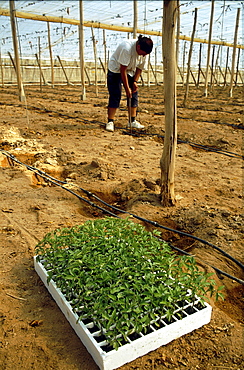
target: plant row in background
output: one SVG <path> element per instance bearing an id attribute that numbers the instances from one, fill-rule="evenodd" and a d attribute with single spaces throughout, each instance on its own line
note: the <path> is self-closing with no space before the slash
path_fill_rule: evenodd
<path id="1" fill-rule="evenodd" d="M 163 317 L 170 320 L 176 308 L 182 306 L 182 302 L 187 301 L 193 304 L 199 302 L 195 296 L 199 297 L 202 304 L 208 294 L 222 295 L 214 289 L 215 281 L 209 278 L 211 274 L 207 274 L 199 270 L 194 258 L 186 256 L 177 256 L 171 249 L 167 243 L 159 239 L 160 232 L 148 232 L 142 225 L 134 223 L 128 219 L 106 218 L 86 222 L 82 225 L 69 228 L 58 229 L 46 235 L 36 248 L 38 259 L 48 272 L 48 281 L 53 280 L 70 303 L 74 312 L 78 314 L 80 320 L 92 319 L 105 336 L 108 343 L 116 349 L 126 340 L 128 335 L 146 332 L 149 324 L 153 322 L 157 327 L 159 318 Z"/>

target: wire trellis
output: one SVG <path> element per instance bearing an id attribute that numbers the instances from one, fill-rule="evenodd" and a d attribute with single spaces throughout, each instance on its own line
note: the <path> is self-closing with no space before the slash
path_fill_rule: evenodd
<path id="1" fill-rule="evenodd" d="M 133 27 L 133 0 L 110 1 L 106 0 L 102 1 L 90 0 L 83 1 L 85 21 L 90 21 L 123 27 Z M 34 54 L 38 51 L 38 36 L 41 44 L 42 59 L 49 59 L 46 22 L 17 18 L 19 44 L 21 45 L 23 58 L 34 58 Z M 41 15 L 60 17 L 77 20 L 79 16 L 79 1 L 64 1 L 60 2 L 54 1 L 15 1 L 16 11 Z M 208 39 L 209 15 L 212 1 L 180 1 L 181 21 L 180 35 L 191 36 L 195 7 L 198 7 L 198 22 L 195 36 L 204 40 Z M 63 59 L 79 59 L 78 27 L 74 25 L 50 22 L 51 34 L 54 55 L 59 55 Z M 214 28 L 213 33 L 215 41 L 222 41 L 233 43 L 235 18 L 237 8 L 243 9 L 244 1 L 215 1 Z M 138 29 L 156 31 L 162 31 L 163 1 L 138 0 Z M 1 36 L 0 40 L 2 55 L 4 57 L 13 52 L 11 29 L 9 18 L 5 16 L 0 16 L 0 24 Z M 106 30 L 107 49 L 111 55 L 119 42 L 128 37 L 126 32 Z M 93 61 L 93 47 L 89 28 L 85 27 L 85 51 L 86 61 Z M 102 55 L 103 41 L 99 29 L 94 29 L 94 34 L 97 41 L 98 56 Z M 161 37 L 151 36 L 158 51 L 159 55 L 157 59 L 161 62 L 162 44 Z M 9 1 L 0 1 L 0 9 L 9 9 Z M 241 24 L 237 44 L 242 44 L 243 38 Z M 179 60 L 182 60 L 182 56 L 184 41 L 181 39 Z M 223 52 L 221 49 L 219 64 L 224 64 Z M 192 63 L 197 65 L 197 57 L 193 57 Z M 152 54 L 150 62 L 154 63 L 154 55 Z"/>

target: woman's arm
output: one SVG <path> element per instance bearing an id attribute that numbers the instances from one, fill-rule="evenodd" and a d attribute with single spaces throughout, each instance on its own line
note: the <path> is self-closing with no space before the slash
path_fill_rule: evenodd
<path id="1" fill-rule="evenodd" d="M 138 81 L 141 75 L 142 70 L 138 68 L 136 68 L 136 71 L 134 77 L 133 92 L 133 93 L 137 91 L 138 89 Z"/>
<path id="2" fill-rule="evenodd" d="M 126 93 L 127 97 L 130 98 L 132 97 L 132 91 L 130 87 L 129 86 L 127 75 L 127 66 L 121 65 L 120 66 L 120 71 L 122 80 Z"/>

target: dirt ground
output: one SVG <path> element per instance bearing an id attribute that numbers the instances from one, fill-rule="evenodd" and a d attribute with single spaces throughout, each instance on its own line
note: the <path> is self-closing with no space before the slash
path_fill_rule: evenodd
<path id="1" fill-rule="evenodd" d="M 106 87 L 100 86 L 96 97 L 94 86 L 87 87 L 87 100 L 81 101 L 80 86 L 36 86 L 30 85 L 25 87 L 27 104 L 18 100 L 16 85 L 0 87 L 0 256 L 0 369 L 13 370 L 19 369 L 96 370 L 97 366 L 47 291 L 34 269 L 33 260 L 36 245 L 46 233 L 57 228 L 81 224 L 86 220 L 104 216 L 105 212 L 83 200 L 88 199 L 103 208 L 108 209 L 93 197 L 88 198 L 83 188 L 106 202 L 128 212 L 172 229 L 196 236 L 217 246 L 239 261 L 244 262 L 243 213 L 243 159 L 242 155 L 243 117 L 243 92 L 240 87 L 234 89 L 233 98 L 229 97 L 227 89 L 222 87 L 214 88 L 207 97 L 203 97 L 203 89 L 190 88 L 187 106 L 183 107 L 184 89 L 178 87 L 178 140 L 175 177 L 176 206 L 163 208 L 160 202 L 160 159 L 163 149 L 164 121 L 163 86 L 140 87 L 140 107 L 137 118 L 146 128 L 140 132 L 126 129 L 128 119 L 124 98 L 116 119 L 116 130 L 112 133 L 105 131 L 107 96 Z M 173 231 L 159 228 L 165 240 L 195 256 L 201 267 L 213 273 L 217 286 L 224 285 L 225 301 L 209 300 L 213 308 L 211 323 L 121 367 L 120 370 L 206 369 L 211 370 L 244 369 L 244 286 L 231 277 L 244 280 L 244 273 L 241 267 L 214 248 L 187 236 L 183 236 Z M 37 168 L 55 179 L 65 181 L 64 188 L 51 183 L 36 173 L 33 168 Z M 218 268 L 231 276 L 217 275 L 211 266 Z M 13 154 L 21 163 L 9 159 L 3 151 Z M 147 223 L 143 223 L 149 229 L 153 228 Z"/>

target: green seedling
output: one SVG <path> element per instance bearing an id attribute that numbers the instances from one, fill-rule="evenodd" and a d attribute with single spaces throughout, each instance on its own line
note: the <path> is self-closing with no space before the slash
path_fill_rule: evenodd
<path id="1" fill-rule="evenodd" d="M 179 256 L 175 254 L 167 243 L 159 239 L 160 232 L 148 232 L 142 225 L 134 223 L 127 219 L 106 218 L 92 221 L 88 221 L 81 225 L 70 228 L 59 229 L 47 234 L 41 242 L 36 246 L 37 260 L 41 262 L 47 271 L 48 275 L 48 283 L 52 279 L 70 303 L 80 320 L 91 319 L 106 337 L 108 343 L 116 349 L 126 341 L 128 336 L 134 333 L 147 332 L 149 324 L 154 322 L 157 327 L 159 317 L 170 321 L 178 303 L 186 301 L 196 304 L 203 304 L 207 297 L 216 294 L 216 298 L 223 296 L 215 287 L 215 282 L 210 275 L 199 270 L 194 258 L 186 256 Z"/>

